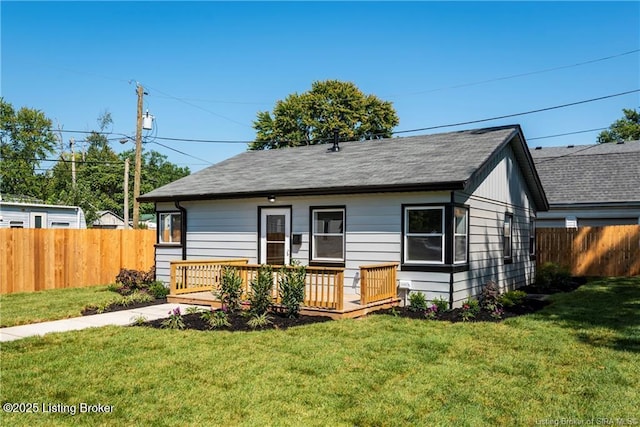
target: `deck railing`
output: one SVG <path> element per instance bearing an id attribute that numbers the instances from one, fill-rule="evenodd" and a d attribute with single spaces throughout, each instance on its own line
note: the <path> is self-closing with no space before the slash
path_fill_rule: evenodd
<path id="1" fill-rule="evenodd" d="M 171 295 L 205 291 L 212 291 L 219 288 L 221 281 L 221 274 L 223 266 L 227 265 L 235 267 L 242 279 L 243 293 L 242 298 L 247 300 L 251 281 L 255 279 L 261 266 L 253 264 L 249 264 L 247 259 L 219 259 L 214 260 L 188 261 L 171 261 Z M 329 268 L 308 266 L 306 270 L 306 284 L 303 304 L 308 307 L 326 308 L 342 310 L 344 306 L 344 268 Z M 290 266 L 272 266 L 273 272 L 273 284 L 272 297 L 277 305 L 280 301 L 278 286 L 283 268 L 290 269 L 295 268 Z"/>
<path id="2" fill-rule="evenodd" d="M 389 298 L 397 298 L 397 294 L 396 271 L 398 266 L 397 262 L 380 264 L 360 266 L 360 280 L 361 294 L 360 303 L 364 305 L 373 302 L 383 300 Z"/>
<path id="3" fill-rule="evenodd" d="M 236 258 L 234 259 L 216 259 L 202 260 L 180 261 L 171 261 L 170 268 L 170 295 L 176 295 L 195 292 L 207 291 L 211 291 L 219 286 L 222 268 L 225 265 L 246 265 L 249 259 L 243 258 Z"/>

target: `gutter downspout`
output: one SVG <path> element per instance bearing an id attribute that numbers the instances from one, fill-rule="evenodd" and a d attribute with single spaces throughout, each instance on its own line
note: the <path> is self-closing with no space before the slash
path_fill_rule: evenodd
<path id="1" fill-rule="evenodd" d="M 187 260 L 187 243 L 186 239 L 187 235 L 187 215 L 186 208 L 180 206 L 180 201 L 175 201 L 176 208 L 180 211 L 182 215 L 181 234 L 182 256 L 182 260 Z"/>

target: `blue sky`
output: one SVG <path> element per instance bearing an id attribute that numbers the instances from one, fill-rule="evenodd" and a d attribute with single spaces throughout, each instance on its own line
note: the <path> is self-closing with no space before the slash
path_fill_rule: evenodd
<path id="1" fill-rule="evenodd" d="M 96 130 L 98 115 L 108 110 L 113 118 L 112 132 L 134 136 L 136 105 L 135 82 L 146 88 L 145 107 L 156 118 L 154 136 L 172 138 L 247 141 L 255 136 L 251 124 L 259 110 L 271 110 L 275 102 L 293 92 L 305 92 L 315 80 L 336 79 L 354 82 L 362 91 L 393 102 L 401 121 L 397 131 L 471 121 L 540 109 L 640 89 L 640 2 L 303 2 L 1 2 L 1 95 L 16 107 L 38 108 L 65 130 Z M 461 129 L 520 123 L 531 147 L 594 143 L 598 131 L 554 138 L 534 139 L 539 137 L 606 127 L 622 116 L 622 108 L 640 108 L 640 94 L 636 93 L 539 113 L 417 133 L 434 133 Z M 247 149 L 244 143 L 201 143 L 155 139 L 155 141 L 198 158 L 188 157 L 151 142 L 144 147 L 165 153 L 173 163 L 187 165 L 194 171 L 223 160 Z M 64 138 L 82 139 L 82 134 L 64 133 Z M 612 58 L 578 66 L 559 68 L 608 57 Z M 123 145 L 113 141 L 116 152 L 134 145 Z M 534 74 L 506 79 L 499 78 L 528 73 Z"/>

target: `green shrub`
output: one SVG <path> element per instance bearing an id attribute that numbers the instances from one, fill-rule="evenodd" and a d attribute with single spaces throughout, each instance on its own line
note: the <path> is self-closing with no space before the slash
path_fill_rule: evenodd
<path id="1" fill-rule="evenodd" d="M 184 329 L 185 326 L 179 306 L 169 312 L 169 317 L 162 322 L 162 326 L 169 329 Z"/>
<path id="2" fill-rule="evenodd" d="M 157 299 L 161 299 L 166 298 L 169 293 L 169 289 L 162 282 L 158 281 L 155 281 L 150 284 L 149 283 L 148 289 L 149 293 L 155 298 Z"/>
<path id="3" fill-rule="evenodd" d="M 425 311 L 427 308 L 427 301 L 425 295 L 421 292 L 413 292 L 409 294 L 409 310 L 418 312 L 419 311 Z"/>
<path id="4" fill-rule="evenodd" d="M 432 304 L 436 306 L 439 313 L 447 311 L 449 308 L 449 302 L 442 297 L 435 298 L 437 299 L 432 300 Z"/>
<path id="5" fill-rule="evenodd" d="M 516 306 L 522 304 L 527 295 L 526 292 L 517 290 L 507 292 L 499 297 L 499 302 L 503 307 L 508 308 Z"/>
<path id="6" fill-rule="evenodd" d="M 236 268 L 229 266 L 224 266 L 222 272 L 222 276 L 220 288 L 216 296 L 220 299 L 223 308 L 232 313 L 238 310 L 240 307 L 242 292 L 242 279 L 238 273 Z"/>
<path id="7" fill-rule="evenodd" d="M 250 313 L 255 316 L 260 316 L 268 312 L 273 300 L 272 294 L 273 286 L 273 274 L 271 266 L 267 265 L 262 265 L 259 269 L 256 278 L 251 281 L 251 291 L 249 296 L 250 308 Z"/>
<path id="8" fill-rule="evenodd" d="M 571 276 L 570 272 L 567 268 L 551 262 L 547 262 L 537 269 L 535 281 L 536 288 L 540 291 L 561 290 L 565 290 L 569 288 L 571 281 Z"/>
<path id="9" fill-rule="evenodd" d="M 463 303 L 460 314 L 461 319 L 464 321 L 468 321 L 476 317 L 476 316 L 480 311 L 480 305 L 477 299 L 469 297 L 465 303 Z"/>
<path id="10" fill-rule="evenodd" d="M 247 325 L 254 329 L 264 327 L 272 323 L 270 318 L 267 314 L 266 312 L 259 315 L 257 314 L 253 314 L 247 322 Z"/>
<path id="11" fill-rule="evenodd" d="M 223 310 L 212 310 L 202 312 L 201 319 L 205 321 L 213 329 L 224 327 L 228 327 L 232 325 L 228 320 L 228 314 Z"/>
<path id="12" fill-rule="evenodd" d="M 292 268 L 288 269 L 284 267 L 281 271 L 281 275 L 279 281 L 279 294 L 282 305 L 286 308 L 288 317 L 297 317 L 304 299 L 304 295 L 306 282 L 306 270 L 305 266 L 292 264 Z"/>

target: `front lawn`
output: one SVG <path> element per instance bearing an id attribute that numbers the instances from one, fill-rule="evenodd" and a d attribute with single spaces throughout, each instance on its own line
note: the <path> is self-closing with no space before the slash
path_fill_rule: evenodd
<path id="1" fill-rule="evenodd" d="M 48 321 L 80 316 L 84 306 L 88 304 L 103 304 L 117 299 L 118 294 L 107 290 L 107 286 L 94 286 L 92 287 L 57 289 L 35 292 L 0 295 L 0 327 L 4 327 Z"/>
<path id="2" fill-rule="evenodd" d="M 570 294 L 554 295 L 552 304 L 536 314 L 510 319 L 500 323 L 453 323 L 374 315 L 362 319 L 334 321 L 281 330 L 246 332 L 171 330 L 136 327 L 109 327 L 30 338 L 2 344 L 0 399 L 4 402 L 36 403 L 38 414 L 1 413 L 1 425 L 257 425 L 325 426 L 386 425 L 520 425 L 601 424 L 606 420 L 624 420 L 626 425 L 640 423 L 640 278 L 593 281 Z M 113 413 L 42 413 L 43 404 L 80 409 L 80 405 L 113 405 Z"/>

